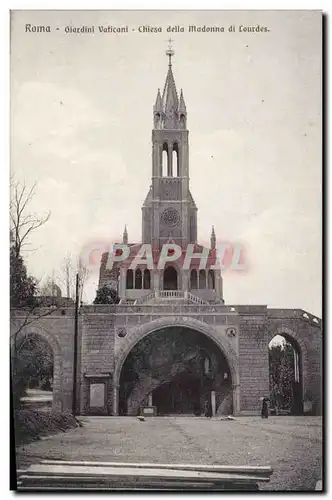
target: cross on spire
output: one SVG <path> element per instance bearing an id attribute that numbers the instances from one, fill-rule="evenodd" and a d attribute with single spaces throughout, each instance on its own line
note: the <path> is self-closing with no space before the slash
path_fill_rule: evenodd
<path id="1" fill-rule="evenodd" d="M 172 47 L 172 43 L 174 40 L 173 41 L 170 37 L 167 41 L 168 43 L 168 48 L 166 52 L 166 54 L 169 58 L 169 65 L 170 67 L 172 63 L 171 61 L 172 55 L 173 57 L 175 53 Z"/>

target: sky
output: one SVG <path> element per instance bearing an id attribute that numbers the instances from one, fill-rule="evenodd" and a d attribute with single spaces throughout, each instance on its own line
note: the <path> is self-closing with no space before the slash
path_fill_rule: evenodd
<path id="1" fill-rule="evenodd" d="M 224 298 L 226 304 L 264 304 L 269 307 L 301 308 L 321 317 L 321 188 L 322 159 L 321 100 L 321 13 L 316 11 L 47 11 L 14 11 L 11 20 L 11 171 L 16 180 L 29 186 L 37 182 L 36 193 L 29 210 L 40 215 L 51 211 L 50 221 L 30 236 L 31 250 L 24 254 L 29 271 L 43 282 L 49 275 L 60 276 L 64 255 L 78 255 L 85 248 L 100 248 L 103 243 L 120 240 L 126 223 L 130 242 L 141 242 L 141 207 L 151 183 L 151 147 L 152 111 L 158 88 L 163 88 L 167 70 L 167 39 L 171 36 L 174 41 L 173 71 L 177 87 L 183 91 L 188 111 L 190 188 L 198 209 L 198 241 L 208 245 L 212 224 L 218 240 L 241 242 L 247 251 L 249 266 L 247 272 L 225 271 L 224 276 Z M 84 297 L 88 303 L 94 299 L 98 279 L 99 262 L 91 266 Z M 95 34 L 64 33 L 65 26 L 95 26 Z M 128 26 L 129 33 L 98 33 L 98 25 Z M 225 32 L 187 32 L 190 25 L 224 27 Z M 50 33 L 26 32 L 26 24 L 50 26 Z M 139 33 L 138 26 L 162 27 L 162 33 Z M 247 27 L 266 26 L 269 31 L 239 32 L 240 25 Z M 184 27 L 185 32 L 167 32 L 167 27 Z M 235 25 L 235 32 L 228 32 L 229 25 Z"/>

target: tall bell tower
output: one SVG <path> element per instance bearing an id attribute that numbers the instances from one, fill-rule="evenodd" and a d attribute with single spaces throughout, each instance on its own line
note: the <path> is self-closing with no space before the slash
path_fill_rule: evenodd
<path id="1" fill-rule="evenodd" d="M 172 58 L 175 54 L 170 42 L 166 53 L 168 60 L 168 69 L 162 95 L 158 89 L 157 96 L 153 110 L 152 151 L 152 183 L 142 208 L 142 242 L 152 244 L 154 248 L 159 248 L 170 239 L 176 243 L 184 247 L 189 243 L 195 243 L 197 239 L 197 209 L 189 188 L 189 144 L 188 140 L 189 132 L 187 128 L 187 112 L 182 89 L 179 96 L 177 91 L 172 68 Z"/>

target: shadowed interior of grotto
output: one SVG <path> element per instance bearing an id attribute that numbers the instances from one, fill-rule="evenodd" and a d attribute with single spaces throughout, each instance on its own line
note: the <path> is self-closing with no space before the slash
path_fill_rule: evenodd
<path id="1" fill-rule="evenodd" d="M 214 414 L 231 414 L 233 410 L 233 400 L 231 374 L 226 358 L 220 349 L 210 338 L 199 332 L 188 328 L 178 327 L 169 327 L 149 334 L 136 344 L 128 355 L 122 368 L 120 379 L 119 410 L 120 415 L 138 415 L 142 407 L 149 406 L 154 406 L 158 415 L 170 415 L 175 414 L 202 415 L 208 403 Z"/>

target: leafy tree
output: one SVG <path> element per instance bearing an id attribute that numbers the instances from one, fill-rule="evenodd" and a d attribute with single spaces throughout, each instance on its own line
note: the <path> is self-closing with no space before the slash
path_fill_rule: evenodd
<path id="1" fill-rule="evenodd" d="M 107 285 L 104 285 L 104 286 L 97 290 L 96 298 L 95 299 L 93 303 L 96 304 L 118 304 L 119 302 L 119 298 L 117 292 L 113 289 Z"/>
<path id="2" fill-rule="evenodd" d="M 51 390 L 53 375 L 53 353 L 51 348 L 47 342 L 40 335 L 31 334 L 24 337 L 15 361 L 20 382 L 16 389 L 20 392 L 20 396 L 22 396 L 26 388 L 32 388 L 36 387 L 47 390 Z"/>
<path id="3" fill-rule="evenodd" d="M 10 302 L 11 308 L 25 308 L 33 306 L 36 302 L 37 282 L 32 276 L 28 275 L 26 267 L 21 256 L 16 253 L 15 249 L 11 246 L 10 253 Z"/>
<path id="4" fill-rule="evenodd" d="M 280 409 L 285 409 L 292 410 L 293 400 L 294 365 L 294 353 L 292 345 L 287 342 L 284 344 L 271 346 L 269 350 L 269 362 L 270 384 L 270 394 L 271 406 Z"/>

